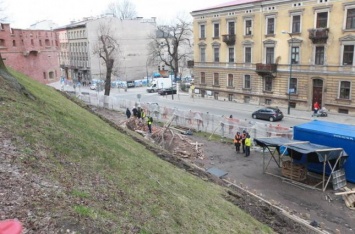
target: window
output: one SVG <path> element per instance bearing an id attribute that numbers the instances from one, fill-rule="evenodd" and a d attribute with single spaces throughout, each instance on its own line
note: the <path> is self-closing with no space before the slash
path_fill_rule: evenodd
<path id="1" fill-rule="evenodd" d="M 201 82 L 200 80 L 201 84 L 206 84 L 205 76 L 205 72 L 202 72 L 200 73 L 201 77 Z"/>
<path id="2" fill-rule="evenodd" d="M 343 65 L 353 65 L 354 57 L 354 45 L 344 45 L 343 61 Z"/>
<path id="3" fill-rule="evenodd" d="M 348 81 L 341 81 L 340 83 L 339 98 L 342 99 L 350 99 L 350 91 L 351 83 Z"/>
<path id="4" fill-rule="evenodd" d="M 300 33 L 301 31 L 300 24 L 301 26 L 301 16 L 299 15 L 293 15 L 292 18 L 292 33 Z"/>
<path id="5" fill-rule="evenodd" d="M 219 48 L 214 48 L 214 62 L 219 62 Z"/>
<path id="6" fill-rule="evenodd" d="M 33 39 L 31 39 L 31 40 L 31 44 L 33 47 L 34 43 Z"/>
<path id="7" fill-rule="evenodd" d="M 235 35 L 235 22 L 228 22 L 228 31 L 229 35 Z"/>
<path id="8" fill-rule="evenodd" d="M 54 72 L 52 71 L 50 71 L 48 75 L 49 75 L 49 79 L 54 79 Z"/>
<path id="9" fill-rule="evenodd" d="M 297 78 L 290 78 L 289 83 L 289 92 L 291 93 L 295 93 L 293 94 L 297 93 Z"/>
<path id="10" fill-rule="evenodd" d="M 216 38 L 220 37 L 219 36 L 219 23 L 215 23 L 213 24 L 214 26 L 214 32 L 213 30 L 214 34 L 213 37 Z"/>
<path id="11" fill-rule="evenodd" d="M 205 29 L 205 25 L 200 25 L 200 38 L 204 39 L 206 37 L 205 33 L 206 33 Z"/>
<path id="12" fill-rule="evenodd" d="M 227 83 L 228 87 L 234 87 L 233 76 L 233 74 L 228 74 L 228 85 Z"/>
<path id="13" fill-rule="evenodd" d="M 214 73 L 214 81 L 213 85 L 219 86 L 219 73 Z"/>
<path id="14" fill-rule="evenodd" d="M 229 50 L 228 55 L 229 53 L 228 62 L 233 63 L 234 61 L 234 47 L 230 47 Z"/>
<path id="15" fill-rule="evenodd" d="M 42 40 L 39 40 L 39 45 L 42 46 Z"/>
<path id="16" fill-rule="evenodd" d="M 49 39 L 45 39 L 45 46 L 50 46 L 50 42 Z"/>
<path id="17" fill-rule="evenodd" d="M 206 48 L 202 47 L 201 49 L 200 47 L 200 61 L 202 62 L 206 62 Z"/>
<path id="18" fill-rule="evenodd" d="M 315 65 L 324 65 L 324 46 L 318 46 L 317 48 L 316 46 L 315 57 Z"/>
<path id="19" fill-rule="evenodd" d="M 251 63 L 251 47 L 245 47 L 245 63 Z"/>
<path id="20" fill-rule="evenodd" d="M 245 23 L 245 35 L 252 35 L 252 20 L 246 20 Z"/>
<path id="21" fill-rule="evenodd" d="M 244 89 L 251 89 L 251 76 L 249 75 L 244 75 Z"/>
<path id="22" fill-rule="evenodd" d="M 265 76 L 267 77 L 264 77 L 264 91 L 271 92 L 272 90 L 272 80 L 273 78 L 269 76 Z"/>
<path id="23" fill-rule="evenodd" d="M 319 12 L 321 13 L 317 13 L 316 26 L 316 28 L 327 28 L 328 22 L 328 12 Z"/>
<path id="24" fill-rule="evenodd" d="M 274 34 L 275 19 L 273 18 L 267 18 L 267 34 Z"/>
<path id="25" fill-rule="evenodd" d="M 16 41 L 14 40 L 12 41 L 13 47 L 16 47 Z"/>
<path id="26" fill-rule="evenodd" d="M 4 39 L 0 39 L 0 46 L 4 47 L 5 45 L 5 40 Z"/>
<path id="27" fill-rule="evenodd" d="M 299 48 L 297 45 L 296 47 L 292 47 L 291 50 L 291 63 L 294 64 L 299 64 Z"/>
<path id="28" fill-rule="evenodd" d="M 348 9 L 347 12 L 346 25 L 346 29 L 355 29 L 355 8 L 353 9 Z"/>
<path id="29" fill-rule="evenodd" d="M 274 47 L 266 47 L 266 64 L 273 64 L 274 62 Z"/>

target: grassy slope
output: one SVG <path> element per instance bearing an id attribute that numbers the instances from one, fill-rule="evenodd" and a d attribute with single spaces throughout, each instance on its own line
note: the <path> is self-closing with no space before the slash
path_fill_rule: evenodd
<path id="1" fill-rule="evenodd" d="M 143 146 L 111 127 L 96 116 L 73 103 L 51 88 L 32 81 L 18 73 L 13 72 L 20 82 L 38 98 L 35 102 L 9 91 L 0 90 L 0 97 L 11 97 L 14 101 L 6 100 L 4 105 L 0 105 L 0 127 L 9 131 L 20 140 L 16 141 L 23 155 L 17 162 L 25 165 L 44 179 L 59 186 L 60 190 L 51 194 L 50 202 L 43 201 L 38 203 L 37 212 L 46 211 L 56 217 L 57 226 L 61 226 L 76 223 L 76 230 L 82 230 L 86 227 L 109 233 L 124 233 L 138 231 L 144 233 L 272 233 L 269 228 L 261 224 L 224 199 L 225 189 L 195 177 L 155 156 Z"/>

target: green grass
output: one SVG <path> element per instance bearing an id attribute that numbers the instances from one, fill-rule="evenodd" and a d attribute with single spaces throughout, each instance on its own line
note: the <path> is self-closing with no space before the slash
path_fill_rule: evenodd
<path id="1" fill-rule="evenodd" d="M 36 97 L 35 102 L 10 90 L 0 90 L 0 98 L 6 98 L 0 108 L 0 128 L 12 134 L 11 140 L 19 148 L 22 155 L 16 162 L 22 163 L 39 176 L 59 186 L 59 190 L 48 205 L 44 200 L 42 205 L 51 213 L 60 213 L 62 217 L 73 222 L 100 228 L 100 232 L 113 233 L 125 233 L 128 228 L 139 227 L 142 233 L 256 233 L 272 233 L 271 229 L 263 225 L 223 198 L 226 193 L 226 189 L 209 182 L 204 181 L 160 159 L 140 144 L 132 140 L 129 136 L 118 131 L 96 116 L 66 98 L 54 89 L 31 80 L 21 74 L 12 71 L 19 81 Z"/>

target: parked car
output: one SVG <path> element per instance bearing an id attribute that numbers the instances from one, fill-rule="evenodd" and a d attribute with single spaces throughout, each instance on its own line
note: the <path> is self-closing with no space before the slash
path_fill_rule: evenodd
<path id="1" fill-rule="evenodd" d="M 257 119 L 261 119 L 268 120 L 271 122 L 279 120 L 282 120 L 284 116 L 281 110 L 277 108 L 273 107 L 264 107 L 266 108 L 262 108 L 252 113 L 252 118 Z"/>
<path id="2" fill-rule="evenodd" d="M 175 94 L 177 93 L 177 91 L 175 87 L 171 87 L 173 88 L 160 89 L 158 92 L 160 95 L 164 95 Z"/>

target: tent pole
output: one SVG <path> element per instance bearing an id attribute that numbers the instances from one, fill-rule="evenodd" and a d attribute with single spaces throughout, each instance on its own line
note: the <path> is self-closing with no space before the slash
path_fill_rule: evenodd
<path id="1" fill-rule="evenodd" d="M 325 155 L 325 159 L 323 163 L 323 181 L 322 182 L 323 186 L 322 190 L 325 191 L 325 173 L 326 167 L 327 155 Z"/>

